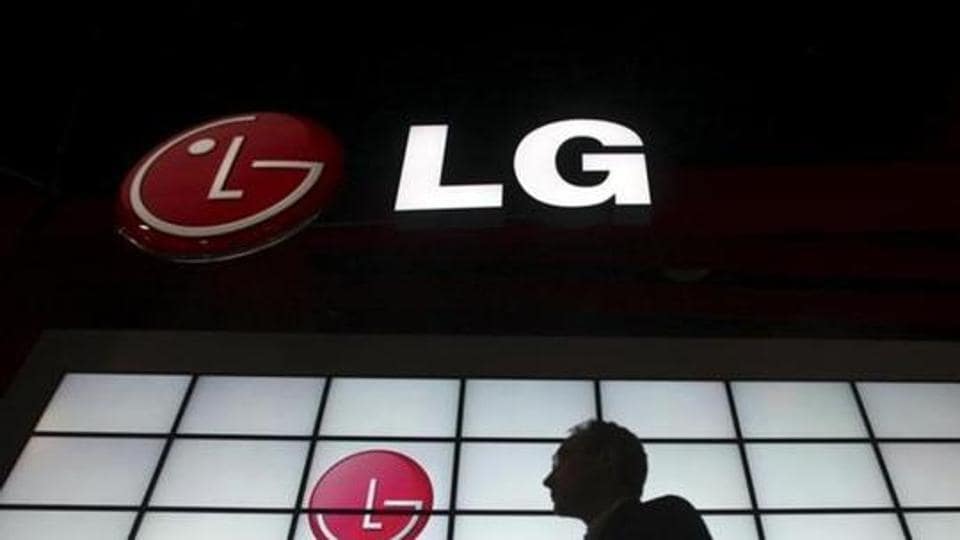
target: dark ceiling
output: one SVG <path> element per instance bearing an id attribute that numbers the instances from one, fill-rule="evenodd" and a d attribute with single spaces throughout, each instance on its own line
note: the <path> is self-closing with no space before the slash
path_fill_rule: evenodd
<path id="1" fill-rule="evenodd" d="M 321 119 L 347 138 L 370 135 L 364 130 L 382 120 L 453 119 L 477 132 L 503 132 L 520 111 L 528 123 L 539 116 L 582 113 L 630 118 L 647 135 L 659 157 L 678 164 L 720 165 L 956 159 L 960 148 L 960 82 L 955 35 L 929 27 L 764 23 L 679 24 L 615 12 L 538 15 L 529 10 L 450 14 L 404 12 L 397 8 L 371 14 L 359 8 L 334 14 L 323 9 L 267 14 L 168 12 L 107 19 L 88 14 L 22 29 L 23 39 L 15 43 L 4 91 L 4 143 L 0 149 L 0 166 L 70 194 L 109 193 L 116 187 L 128 166 L 159 139 L 199 120 L 240 111 L 279 110 L 302 112 Z"/>

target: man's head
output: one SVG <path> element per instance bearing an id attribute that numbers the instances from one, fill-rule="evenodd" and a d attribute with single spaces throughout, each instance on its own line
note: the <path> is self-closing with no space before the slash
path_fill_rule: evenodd
<path id="1" fill-rule="evenodd" d="M 592 514 L 622 497 L 640 497 L 647 474 L 647 459 L 641 442 L 628 430 L 614 423 L 591 420 L 574 427 L 570 435 L 555 453 L 553 467 L 543 483 L 550 491 L 557 514 L 578 517 L 585 520 L 592 519 Z"/>

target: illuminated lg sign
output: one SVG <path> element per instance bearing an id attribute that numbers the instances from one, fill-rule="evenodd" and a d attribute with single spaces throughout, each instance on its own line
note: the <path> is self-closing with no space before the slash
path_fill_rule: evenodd
<path id="1" fill-rule="evenodd" d="M 119 231 L 133 243 L 149 252 L 182 261 L 218 260 L 250 253 L 280 241 L 311 221 L 330 201 L 343 176 L 343 152 L 339 143 L 329 131 L 307 119 L 277 113 L 263 113 L 220 119 L 188 130 L 161 144 L 136 165 L 123 183 L 119 199 Z"/>
<path id="2" fill-rule="evenodd" d="M 318 540 L 411 540 L 416 538 L 426 525 L 433 506 L 433 489 L 429 477 L 420 465 L 405 455 L 389 450 L 372 450 L 348 456 L 330 467 L 315 485 L 309 501 L 311 530 Z"/>
<path id="3" fill-rule="evenodd" d="M 624 126 L 607 121 L 579 119 L 554 122 L 531 131 L 518 145 L 513 160 L 515 175 L 520 186 L 531 197 L 550 206 L 572 208 L 595 206 L 612 200 L 616 205 L 650 205 L 650 195 L 645 157 L 638 149 L 626 152 L 585 154 L 581 157 L 583 171 L 609 173 L 603 182 L 593 186 L 581 186 L 569 183 L 561 175 L 556 166 L 557 153 L 563 144 L 573 139 L 586 138 L 592 139 L 607 147 L 641 147 L 643 143 L 638 135 Z M 502 208 L 502 185 L 492 183 L 457 185 L 441 185 L 448 125 L 411 126 L 406 148 L 395 207 L 397 211 L 488 208 Z"/>
<path id="4" fill-rule="evenodd" d="M 118 216 L 120 233 L 143 250 L 168 258 L 187 262 L 219 260 L 251 253 L 277 243 L 301 229 L 328 207 L 344 175 L 343 150 L 333 133 L 307 119 L 278 113 L 262 113 L 220 119 L 192 128 L 162 143 L 131 170 L 121 188 Z M 530 197 L 549 206 L 565 208 L 589 207 L 611 202 L 618 206 L 650 205 L 650 193 L 641 137 L 623 125 L 603 120 L 577 119 L 554 122 L 531 131 L 519 142 L 512 160 L 517 182 Z M 445 184 L 442 178 L 448 125 L 418 125 L 410 127 L 394 207 L 395 211 L 502 208 L 504 187 L 497 182 Z M 563 144 L 576 139 L 591 139 L 604 147 L 603 151 L 581 155 L 582 171 L 607 173 L 603 181 L 589 187 L 568 182 L 557 169 L 557 155 Z"/>

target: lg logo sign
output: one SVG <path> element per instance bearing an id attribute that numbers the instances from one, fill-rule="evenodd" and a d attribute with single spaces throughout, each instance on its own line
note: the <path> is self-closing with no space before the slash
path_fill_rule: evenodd
<path id="1" fill-rule="evenodd" d="M 370 450 L 347 456 L 329 468 L 315 484 L 309 500 L 309 523 L 316 540 L 411 540 L 417 538 L 428 522 L 433 506 L 433 488 L 428 474 L 418 463 L 406 455 L 390 450 Z"/>
<path id="2" fill-rule="evenodd" d="M 328 207 L 344 177 L 343 149 L 332 132 L 307 119 L 282 114 L 264 113 L 219 119 L 183 132 L 158 146 L 134 167 L 123 184 L 119 199 L 119 232 L 142 249 L 170 259 L 192 262 L 228 259 L 263 249 L 297 232 Z M 549 123 L 530 132 L 518 144 L 512 161 L 517 183 L 530 197 L 547 205 L 564 208 L 590 207 L 610 202 L 618 206 L 649 205 L 651 200 L 641 138 L 627 127 L 609 121 L 580 119 Z M 393 210 L 400 212 L 436 210 L 498 208 L 503 207 L 503 184 L 490 182 L 450 184 L 442 179 L 448 125 L 416 125 L 409 130 Z M 583 171 L 607 173 L 604 181 L 587 187 L 568 182 L 557 169 L 556 160 L 561 146 L 574 139 L 592 139 L 610 151 L 581 155 Z"/>
<path id="3" fill-rule="evenodd" d="M 122 186 L 119 203 L 119 231 L 134 244 L 150 252 L 172 259 L 184 261 L 218 260 L 251 253 L 280 241 L 312 221 L 330 202 L 343 177 L 343 150 L 331 132 L 307 119 L 270 113 L 226 118 L 204 124 L 175 136 L 150 152 L 128 175 Z"/>
<path id="4" fill-rule="evenodd" d="M 649 205 L 650 197 L 645 158 L 639 149 L 643 143 L 637 134 L 624 126 L 607 121 L 582 119 L 554 122 L 534 130 L 520 141 L 513 159 L 515 175 L 522 189 L 534 199 L 551 206 L 567 208 L 589 207 L 612 201 L 618 205 Z M 502 208 L 502 184 L 444 185 L 441 179 L 448 127 L 444 125 L 429 126 L 413 126 L 410 130 L 402 168 L 395 207 L 397 211 L 455 209 Z M 586 154 L 582 156 L 583 171 L 608 173 L 606 180 L 597 185 L 585 187 L 569 183 L 556 169 L 557 152 L 564 143 L 579 138 L 593 139 L 608 147 L 635 147 L 633 151 L 620 153 Z"/>

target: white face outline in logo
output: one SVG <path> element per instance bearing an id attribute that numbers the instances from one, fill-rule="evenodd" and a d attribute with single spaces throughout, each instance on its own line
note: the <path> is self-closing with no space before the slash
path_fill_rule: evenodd
<path id="1" fill-rule="evenodd" d="M 255 160 L 252 164 L 252 168 L 305 169 L 307 173 L 299 185 L 284 198 L 267 208 L 250 216 L 222 224 L 205 226 L 192 226 L 176 224 L 165 220 L 150 212 L 142 200 L 141 191 L 144 179 L 151 166 L 172 147 L 208 129 L 233 123 L 252 122 L 258 118 L 254 115 L 227 118 L 208 123 L 186 132 L 166 143 L 148 157 L 136 173 L 131 184 L 129 196 L 133 211 L 142 221 L 154 229 L 173 236 L 196 238 L 224 235 L 247 228 L 262 222 L 280 213 L 294 204 L 308 193 L 320 177 L 324 166 L 324 162 L 277 160 Z M 218 178 L 214 182 L 214 187 L 226 180 L 218 173 Z"/>
<path id="2" fill-rule="evenodd" d="M 378 481 L 376 478 L 371 478 L 369 482 L 365 506 L 366 513 L 363 513 L 362 530 L 382 530 L 384 524 L 373 521 L 374 503 Z M 384 506 L 388 508 L 408 508 L 414 511 L 421 511 L 423 507 L 423 501 L 417 500 L 384 500 Z M 406 540 L 408 535 L 416 526 L 419 520 L 419 514 L 411 514 L 409 521 L 397 534 L 391 536 L 389 540 Z M 317 516 L 317 523 L 328 540 L 340 540 L 329 528 L 323 514 Z"/>

